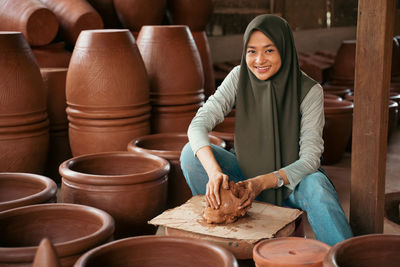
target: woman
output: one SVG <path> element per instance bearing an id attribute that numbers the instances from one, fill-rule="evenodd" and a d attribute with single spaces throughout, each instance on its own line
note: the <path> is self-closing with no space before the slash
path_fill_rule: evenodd
<path id="1" fill-rule="evenodd" d="M 213 96 L 199 109 L 188 130 L 189 142 L 181 152 L 181 167 L 193 195 L 205 194 L 207 204 L 216 209 L 220 206 L 219 186 L 228 187 L 228 179 L 238 182 L 247 189 L 240 208 L 248 206 L 256 198 L 262 201 L 301 209 L 307 212 L 308 219 L 317 239 L 332 245 L 352 236 L 352 232 L 339 202 L 335 189 L 330 181 L 320 168 L 320 160 L 323 150 L 322 132 L 324 124 L 323 93 L 322 87 L 300 70 L 292 33 L 286 21 L 274 15 L 262 15 L 255 18 L 248 26 L 244 35 L 244 45 L 241 65 L 234 68 L 225 79 Z M 208 133 L 230 112 L 235 104 L 236 109 L 235 114 L 235 150 L 230 152 L 209 144 Z"/>

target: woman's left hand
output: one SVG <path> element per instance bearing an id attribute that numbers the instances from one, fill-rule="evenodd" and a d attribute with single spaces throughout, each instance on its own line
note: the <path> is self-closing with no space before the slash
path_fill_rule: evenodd
<path id="1" fill-rule="evenodd" d="M 265 188 L 265 182 L 263 176 L 257 176 L 257 177 L 242 181 L 238 182 L 238 185 L 244 188 L 245 192 L 243 196 L 241 197 L 242 201 L 238 209 L 242 209 L 247 207 L 250 206 L 253 201 Z"/>

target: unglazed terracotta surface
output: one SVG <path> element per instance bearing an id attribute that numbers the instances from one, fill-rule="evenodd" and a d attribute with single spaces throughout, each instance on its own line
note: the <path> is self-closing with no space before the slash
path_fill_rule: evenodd
<path id="1" fill-rule="evenodd" d="M 204 0 L 200 1 L 196 0 L 168 0 L 168 8 L 171 14 L 172 24 L 183 25 L 188 25 L 192 31 L 204 31 L 206 26 L 210 20 L 213 10 L 213 0 Z"/>
<path id="2" fill-rule="evenodd" d="M 227 250 L 210 242 L 192 238 L 161 236 L 139 236 L 116 241 L 107 244 L 92 250 L 81 257 L 75 265 L 77 267 L 89 267 L 93 266 L 116 267 L 134 266 L 149 267 L 157 266 L 174 267 L 185 267 L 190 266 L 197 267 L 237 267 L 238 264 L 234 256 Z"/>
<path id="3" fill-rule="evenodd" d="M 28 1 L 24 0 L 13 0 L 11 1 L 0 1 L 0 31 L 17 31 L 22 33 L 30 44 L 36 46 L 45 45 L 51 42 L 56 36 L 59 26 L 58 20 L 53 12 L 52 12 L 43 4 L 38 0 L 32 0 Z"/>
<path id="4" fill-rule="evenodd" d="M 52 243 L 46 238 L 44 238 L 40 243 L 34 258 L 33 265 L 33 267 L 60 267 L 61 265 L 56 251 Z"/>
<path id="5" fill-rule="evenodd" d="M 28 173 L 4 173 L 0 173 L 0 211 L 3 211 L 19 207 L 36 204 L 56 202 L 57 185 L 49 178 L 39 175 Z"/>
<path id="6" fill-rule="evenodd" d="M 91 30 L 82 32 L 75 46 L 68 71 L 66 85 L 67 111 L 69 122 L 69 134 L 71 149 L 74 156 L 107 151 L 125 151 L 127 143 L 136 137 L 150 133 L 150 120 L 149 83 L 144 63 L 131 33 L 127 30 Z"/>
<path id="7" fill-rule="evenodd" d="M 46 111 L 46 94 L 41 75 L 29 45 L 21 33 L 17 32 L 0 32 L 0 88 L 2 88 L 0 95 L 1 100 L 0 111 L 0 171 L 5 172 L 9 171 L 16 172 L 42 173 L 44 169 L 46 160 L 49 138 L 48 127 L 49 123 Z"/>
<path id="8" fill-rule="evenodd" d="M 253 258 L 257 266 L 262 267 L 273 267 L 277 266 L 294 267 L 306 266 L 313 267 L 322 267 L 324 258 L 330 247 L 330 246 L 322 242 L 316 240 L 297 237 L 284 237 L 280 238 L 272 239 L 258 242 L 253 249 Z"/>
<path id="9" fill-rule="evenodd" d="M 324 99 L 325 124 L 323 129 L 324 151 L 322 157 L 322 164 L 332 164 L 338 162 L 342 157 L 348 143 L 350 139 L 352 131 L 352 125 L 353 103 L 349 101 L 344 100 L 340 101 L 332 99 Z"/>
<path id="10" fill-rule="evenodd" d="M 241 187 L 232 181 L 229 181 L 229 189 L 224 189 L 221 185 L 220 189 L 220 193 L 221 203 L 218 209 L 214 209 L 211 207 L 207 207 L 205 208 L 203 216 L 207 223 L 211 223 L 222 224 L 222 223 L 227 224 L 234 222 L 241 217 L 245 216 L 246 213 L 250 206 L 244 209 L 238 209 L 241 203 L 241 199 L 245 192 L 243 187 Z"/>
<path id="11" fill-rule="evenodd" d="M 6 211 L 0 212 L 0 265 L 6 265 L 12 262 L 13 266 L 31 266 L 40 242 L 43 238 L 47 238 L 51 241 L 55 248 L 59 257 L 62 267 L 72 266 L 81 254 L 110 240 L 114 230 L 114 222 L 111 216 L 105 212 L 88 206 L 68 204 L 41 204 L 17 208 Z"/>
<path id="12" fill-rule="evenodd" d="M 69 62 L 71 57 L 71 52 L 65 49 L 65 45 L 64 42 L 53 43 L 48 45 L 37 47 L 33 47 L 32 50 L 35 57 L 40 68 L 66 68 L 69 66 Z"/>
<path id="13" fill-rule="evenodd" d="M 83 0 L 59 0 L 55 1 L 51 0 L 39 0 L 43 3 L 56 15 L 58 20 L 60 24 L 60 34 L 64 40 L 71 44 L 75 44 L 76 41 L 79 35 L 82 30 L 97 29 L 103 29 L 103 22 L 100 16 L 97 12 L 87 1 Z"/>
<path id="14" fill-rule="evenodd" d="M 139 32 L 143 25 L 161 25 L 164 15 L 166 6 L 166 0 L 152 0 L 150 6 L 147 0 L 114 0 L 114 5 L 119 18 L 123 26 L 133 31 Z"/>
<path id="15" fill-rule="evenodd" d="M 168 161 L 159 157 L 145 153 L 119 152 L 107 152 L 80 156 L 66 161 L 60 166 L 60 173 L 62 177 L 61 194 L 62 202 L 81 204 L 99 208 L 109 213 L 115 220 L 116 226 L 115 237 L 119 238 L 143 234 L 151 234 L 155 232 L 153 225 L 148 225 L 147 221 L 161 213 L 166 208 L 169 165 Z"/>
<path id="16" fill-rule="evenodd" d="M 185 144 L 189 141 L 186 133 L 163 133 L 161 134 L 155 134 L 138 137 L 130 142 L 127 147 L 128 151 L 131 151 L 139 153 L 149 153 L 163 158 L 169 161 L 170 165 L 170 171 L 168 175 L 168 196 L 167 207 L 172 208 L 182 204 L 192 197 L 191 191 L 187 184 L 180 167 L 180 160 L 179 160 L 181 151 Z M 214 144 L 225 148 L 225 143 L 223 140 L 213 136 L 210 136 L 210 141 Z"/>
<path id="17" fill-rule="evenodd" d="M 400 235 L 378 234 L 368 234 L 370 235 L 357 236 L 338 243 L 330 249 L 324 260 L 324 267 L 352 267 L 356 266 L 369 267 L 377 266 L 394 267 L 398 267 L 400 260 L 400 255 L 399 251 L 400 245 Z"/>

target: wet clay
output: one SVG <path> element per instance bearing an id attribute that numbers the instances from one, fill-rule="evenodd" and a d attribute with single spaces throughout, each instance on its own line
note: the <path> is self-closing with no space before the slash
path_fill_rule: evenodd
<path id="1" fill-rule="evenodd" d="M 229 189 L 224 189 L 221 185 L 220 192 L 221 204 L 218 210 L 211 207 L 206 207 L 204 211 L 203 216 L 207 223 L 228 224 L 235 222 L 238 218 L 243 217 L 246 213 L 250 206 L 246 208 L 238 210 L 238 208 L 241 202 L 241 198 L 245 192 L 245 188 L 240 186 L 232 181 L 229 181 Z"/>

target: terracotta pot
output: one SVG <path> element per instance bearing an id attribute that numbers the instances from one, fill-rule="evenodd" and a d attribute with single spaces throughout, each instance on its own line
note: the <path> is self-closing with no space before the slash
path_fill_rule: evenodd
<path id="1" fill-rule="evenodd" d="M 201 107 L 202 103 L 200 104 L 196 104 L 173 106 L 153 106 L 152 110 L 151 125 L 151 133 L 174 133 L 178 132 L 182 133 L 186 133 L 191 121 L 195 115 L 198 109 Z"/>
<path id="2" fill-rule="evenodd" d="M 56 36 L 59 25 L 56 16 L 39 1 L 41 0 L 32 0 L 28 1 L 24 0 L 15 0 L 11 1 L 0 1 L 0 31 L 17 31 L 22 32 L 29 44 L 34 45 L 45 45 L 51 42 Z"/>
<path id="3" fill-rule="evenodd" d="M 385 218 L 389 220 L 387 221 L 391 226 L 400 231 L 400 193 L 398 192 L 394 192 L 390 193 L 386 193 L 385 196 L 385 204 L 384 206 Z"/>
<path id="4" fill-rule="evenodd" d="M 352 93 L 354 87 L 353 85 L 347 86 L 349 85 L 340 85 L 328 83 L 326 83 L 322 85 L 325 94 L 326 93 L 336 95 L 342 98 L 343 98 L 347 97 L 345 96 Z"/>
<path id="5" fill-rule="evenodd" d="M 206 26 L 210 20 L 213 10 L 213 0 L 205 0 L 201 1 L 193 0 L 168 0 L 168 8 L 171 14 L 172 24 L 183 25 L 189 26 L 192 31 L 204 31 Z"/>
<path id="6" fill-rule="evenodd" d="M 44 238 L 40 243 L 34 258 L 33 265 L 33 267 L 60 267 L 61 265 L 56 251 L 54 247 L 50 241 L 46 238 Z"/>
<path id="7" fill-rule="evenodd" d="M 167 175 L 169 171 L 169 164 L 166 160 L 156 156 L 148 154 L 140 154 L 125 152 L 109 152 L 103 153 L 91 154 L 73 158 L 64 162 L 60 167 L 60 173 L 62 176 L 61 194 L 62 202 L 75 203 L 96 207 L 105 211 L 112 215 L 116 222 L 115 236 L 118 238 L 141 234 L 155 233 L 155 226 L 148 225 L 147 221 L 160 214 L 165 209 L 167 198 Z"/>
<path id="8" fill-rule="evenodd" d="M 0 173 L 0 211 L 3 211 L 19 207 L 36 204 L 56 202 L 57 185 L 53 181 L 46 177 L 39 175 L 27 173 L 18 173 L 14 172 L 12 173 Z"/>
<path id="9" fill-rule="evenodd" d="M 46 111 L 46 95 L 41 75 L 31 50 L 25 39 L 21 33 L 13 32 L 2 32 L 0 35 L 0 82 L 1 94 L 0 117 L 0 172 L 15 172 L 42 173 L 44 169 L 46 160 L 49 139 L 48 124 L 49 124 Z"/>
<path id="10" fill-rule="evenodd" d="M 139 32 L 143 25 L 160 25 L 163 19 L 166 7 L 166 0 L 153 0 L 150 6 L 147 0 L 114 0 L 114 5 L 120 21 L 124 27 L 129 29 L 133 31 Z"/>
<path id="11" fill-rule="evenodd" d="M 367 267 L 378 266 L 393 267 L 398 266 L 400 259 L 399 246 L 400 248 L 400 235 L 378 234 L 370 234 L 351 238 L 341 242 L 332 247 L 324 259 L 324 267 L 345 267 L 360 266 Z"/>
<path id="12" fill-rule="evenodd" d="M 189 199 L 192 197 L 191 190 L 187 184 L 180 167 L 180 154 L 183 147 L 189 141 L 187 135 L 183 133 L 166 133 L 162 134 L 156 134 L 139 137 L 128 143 L 127 150 L 140 153 L 149 153 L 163 158 L 169 161 L 170 165 L 170 171 L 168 177 L 168 196 L 167 207 L 172 208 L 185 203 Z M 225 148 L 225 142 L 221 139 L 210 135 L 210 141 L 214 144 Z"/>
<path id="13" fill-rule="evenodd" d="M 112 238 L 114 227 L 114 222 L 111 216 L 105 212 L 94 208 L 81 205 L 63 204 L 41 204 L 22 207 L 0 212 L 0 235 L 2 239 L 0 246 L 0 265 L 13 266 L 31 266 L 40 241 L 46 237 L 53 243 L 61 262 L 62 266 L 72 266 L 81 254 L 108 241 Z"/>
<path id="14" fill-rule="evenodd" d="M 67 112 L 70 125 L 69 129 L 70 145 L 74 156 L 105 151 L 119 151 L 126 150 L 126 144 L 135 137 L 150 134 L 150 111 L 151 107 L 149 103 L 149 83 L 144 64 L 132 34 L 127 30 L 91 30 L 82 32 L 75 46 L 67 76 L 66 95 L 68 107 Z"/>
<path id="15" fill-rule="evenodd" d="M 318 267 L 322 267 L 323 260 L 330 247 L 330 246 L 317 240 L 298 237 L 284 237 L 280 238 L 274 238 L 259 242 L 254 246 L 253 253 L 253 258 L 257 267 L 276 267 L 280 266 L 291 267 L 303 266 Z"/>
<path id="16" fill-rule="evenodd" d="M 350 139 L 352 131 L 352 125 L 353 103 L 345 100 L 341 101 L 328 99 L 324 99 L 325 124 L 323 129 L 324 151 L 322 157 L 322 164 L 332 164 L 337 162 L 341 159 L 343 155 L 346 150 L 346 147 Z"/>
<path id="17" fill-rule="evenodd" d="M 75 44 L 76 41 L 79 35 L 82 30 L 99 29 L 103 29 L 103 22 L 100 16 L 97 12 L 87 1 L 83 0 L 39 0 L 43 3 L 56 15 L 58 20 L 60 24 L 60 34 L 63 39 L 64 40 L 71 44 Z"/>
<path id="18" fill-rule="evenodd" d="M 207 100 L 210 95 L 214 94 L 215 90 L 215 80 L 213 66 L 212 58 L 209 44 L 207 36 L 204 31 L 199 32 L 195 32 L 191 31 L 193 36 L 199 52 L 202 64 L 203 71 L 204 77 L 204 88 L 205 100 Z"/>
<path id="19" fill-rule="evenodd" d="M 227 144 L 226 149 L 229 150 L 234 147 L 234 142 L 235 122 L 235 117 L 225 117 L 224 121 L 214 127 L 210 134 L 211 134 L 224 140 Z"/>
<path id="20" fill-rule="evenodd" d="M 333 79 L 340 81 L 345 84 L 351 82 L 349 83 L 354 83 L 355 65 L 356 41 L 357 40 L 343 40 L 338 50 L 333 67 Z"/>
<path id="21" fill-rule="evenodd" d="M 336 95 L 327 93 L 324 92 L 324 99 L 330 99 L 339 100 L 339 101 L 343 100 L 342 98 Z"/>
<path id="22" fill-rule="evenodd" d="M 31 48 L 35 57 L 40 68 L 66 68 L 69 66 L 69 62 L 71 57 L 71 52 L 65 49 L 65 45 L 64 42 L 60 42 L 54 43 L 44 46 L 36 47 Z"/>
<path id="23" fill-rule="evenodd" d="M 222 267 L 228 267 L 238 266 L 235 257 L 227 250 L 210 242 L 196 239 L 179 237 L 159 236 L 139 236 L 115 241 L 92 250 L 81 257 L 76 263 L 75 267 L 106 266 L 141 266 L 145 267 L 156 266 L 192 266 L 213 267 L 217 266 Z"/>
<path id="24" fill-rule="evenodd" d="M 104 28 L 113 29 L 123 28 L 118 18 L 114 5 L 114 0 L 87 0 L 90 5 L 94 8 L 95 8 L 102 18 L 104 24 Z"/>
<path id="25" fill-rule="evenodd" d="M 69 145 L 68 130 L 68 121 L 66 111 L 67 104 L 66 103 L 65 86 L 66 82 L 67 68 L 42 68 L 41 72 L 47 93 L 47 108 L 49 116 L 50 126 L 50 142 L 45 173 L 45 175 L 51 178 L 58 184 L 61 180 L 58 170 L 59 165 L 64 161 L 72 157 L 71 149 Z"/>
<path id="26" fill-rule="evenodd" d="M 150 81 L 150 98 L 152 105 L 172 106 L 179 105 L 198 104 L 204 100 L 204 86 L 203 74 L 200 56 L 191 32 L 187 26 L 143 26 L 140 32 L 137 40 L 138 46 L 143 58 Z"/>

